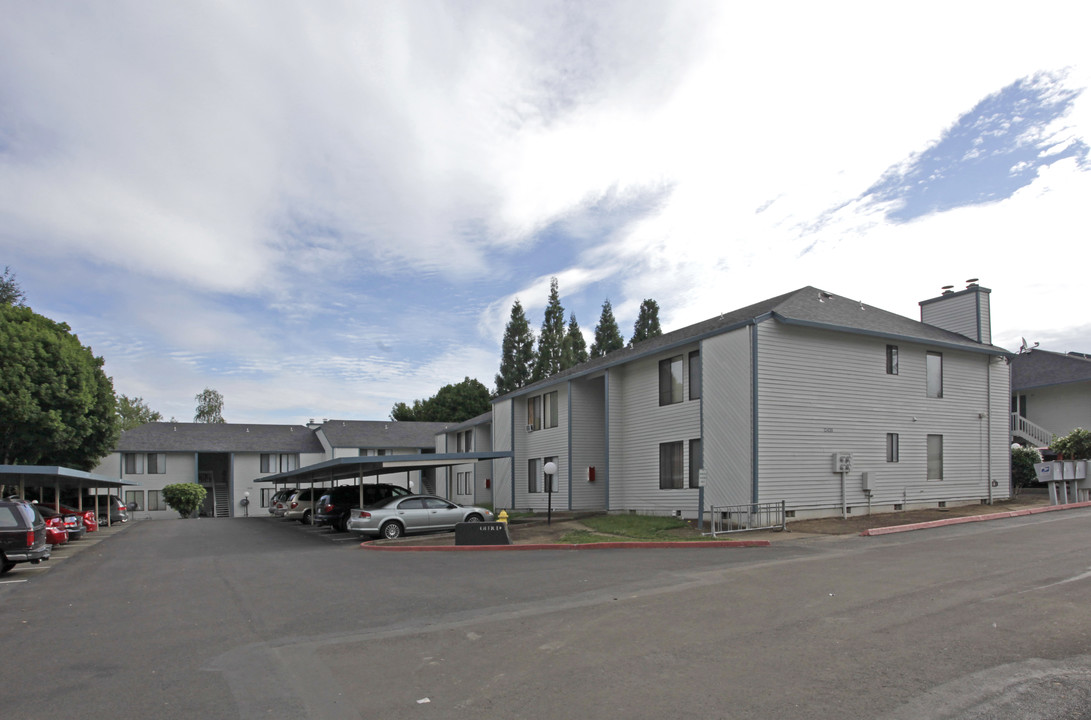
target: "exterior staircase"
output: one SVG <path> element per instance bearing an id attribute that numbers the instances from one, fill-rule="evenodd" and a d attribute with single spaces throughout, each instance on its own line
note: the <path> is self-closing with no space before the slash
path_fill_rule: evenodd
<path id="1" fill-rule="evenodd" d="M 1036 447 L 1048 447 L 1051 442 L 1053 437 L 1053 433 L 1031 422 L 1014 411 L 1011 415 L 1011 432 L 1013 439 L 1020 438 L 1031 443 Z"/>
<path id="2" fill-rule="evenodd" d="M 215 517 L 220 518 L 224 518 L 231 517 L 231 501 L 227 483 L 217 483 L 213 486 L 214 494 Z"/>

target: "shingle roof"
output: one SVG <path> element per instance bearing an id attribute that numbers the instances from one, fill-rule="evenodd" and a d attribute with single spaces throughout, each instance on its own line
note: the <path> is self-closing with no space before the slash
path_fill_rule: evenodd
<path id="1" fill-rule="evenodd" d="M 435 445 L 435 435 L 448 427 L 450 423 L 434 422 L 360 421 L 346 420 L 328 420 L 319 427 L 333 447 L 382 448 L 394 449 L 401 448 L 422 448 L 433 449 Z"/>
<path id="2" fill-rule="evenodd" d="M 521 395 L 568 378 L 596 373 L 608 367 L 619 365 L 636 358 L 770 318 L 787 323 L 923 343 L 1002 355 L 1011 355 L 1000 347 L 977 342 L 965 336 L 826 292 L 814 287 L 808 286 L 798 290 L 771 298 L 633 345 L 579 365 L 510 393 L 507 396 Z"/>
<path id="3" fill-rule="evenodd" d="M 1011 361 L 1011 383 L 1013 391 L 1069 383 L 1091 381 L 1091 359 L 1081 355 L 1065 354 L 1037 349 L 1032 349 L 1027 352 L 1016 355 Z"/>
<path id="4" fill-rule="evenodd" d="M 296 425 L 270 425 L 235 423 L 181 423 L 157 422 L 144 425 L 122 432 L 116 449 L 121 452 L 267 452 L 290 453 L 323 453 L 323 448 L 314 431 L 304 426 Z"/>

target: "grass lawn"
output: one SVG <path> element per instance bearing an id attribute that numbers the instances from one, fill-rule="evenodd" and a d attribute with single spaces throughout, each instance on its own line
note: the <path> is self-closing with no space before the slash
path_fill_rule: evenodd
<path id="1" fill-rule="evenodd" d="M 591 530 L 578 530 L 567 533 L 560 538 L 561 542 L 573 544 L 604 542 L 649 541 L 681 541 L 706 539 L 692 525 L 681 519 L 670 517 L 639 515 L 597 515 L 581 519 L 581 523 Z"/>

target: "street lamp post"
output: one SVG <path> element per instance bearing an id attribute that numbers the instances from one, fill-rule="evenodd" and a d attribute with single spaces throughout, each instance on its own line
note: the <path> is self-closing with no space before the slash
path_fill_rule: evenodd
<path id="1" fill-rule="evenodd" d="M 544 464 L 543 470 L 546 477 L 548 502 L 547 513 L 547 525 L 551 525 L 552 498 L 553 484 L 553 478 L 557 470 L 557 466 L 555 462 L 551 461 Z"/>

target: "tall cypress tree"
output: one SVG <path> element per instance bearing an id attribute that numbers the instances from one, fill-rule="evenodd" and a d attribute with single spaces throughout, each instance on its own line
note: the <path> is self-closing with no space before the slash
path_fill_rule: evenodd
<path id="1" fill-rule="evenodd" d="M 500 370 L 495 379 L 497 395 L 504 395 L 528 384 L 534 359 L 534 339 L 520 301 L 517 299 L 513 305 L 510 318 L 506 328 L 502 344 L 502 355 Z"/>
<path id="2" fill-rule="evenodd" d="M 567 332 L 562 343 L 561 366 L 562 370 L 575 366 L 588 360 L 588 353 L 585 340 L 573 312 L 570 316 Z"/>
<path id="3" fill-rule="evenodd" d="M 557 277 L 552 277 L 550 284 L 550 293 L 538 341 L 537 355 L 532 374 L 532 382 L 550 377 L 561 370 L 561 363 L 562 345 L 565 335 L 564 310 L 560 302 Z"/>
<path id="4" fill-rule="evenodd" d="M 603 304 L 600 319 L 595 329 L 595 339 L 590 350 L 590 357 L 594 358 L 601 357 L 608 353 L 624 348 L 624 342 L 617 323 L 612 311 L 612 307 L 608 298 Z"/>
<path id="5" fill-rule="evenodd" d="M 644 340 L 662 335 L 658 314 L 659 307 L 656 301 L 652 299 L 644 299 L 640 307 L 639 315 L 634 325 L 634 332 L 629 344 L 635 344 Z"/>

